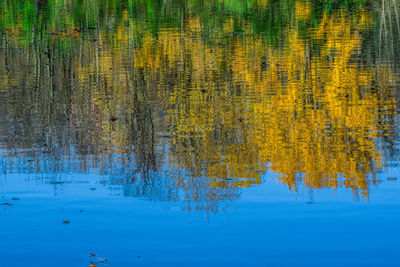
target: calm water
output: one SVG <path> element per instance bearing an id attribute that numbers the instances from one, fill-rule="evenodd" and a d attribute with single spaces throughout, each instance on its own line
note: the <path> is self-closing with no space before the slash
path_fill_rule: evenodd
<path id="1" fill-rule="evenodd" d="M 400 2 L 396 0 L 365 1 L 247 0 L 84 0 L 2 0 L 0 6 L 0 267 L 25 266 L 259 266 L 283 265 L 292 266 L 400 266 L 400 159 L 399 155 L 400 55 Z"/>

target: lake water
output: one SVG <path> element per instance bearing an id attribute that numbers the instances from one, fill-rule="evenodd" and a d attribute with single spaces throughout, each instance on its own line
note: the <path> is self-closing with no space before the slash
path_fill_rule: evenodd
<path id="1" fill-rule="evenodd" d="M 278 0 L 25 0 L 2 0 L 0 7 L 0 266 L 218 266 L 400 266 L 400 145 L 399 140 L 400 72 L 400 1 L 339 0 L 335 1 Z"/>

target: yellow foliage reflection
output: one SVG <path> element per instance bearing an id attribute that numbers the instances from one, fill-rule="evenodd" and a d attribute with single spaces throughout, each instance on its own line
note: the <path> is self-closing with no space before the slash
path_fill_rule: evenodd
<path id="1" fill-rule="evenodd" d="M 263 36 L 254 34 L 251 26 L 244 19 L 236 20 L 229 18 L 224 21 L 222 32 L 212 34 L 211 41 L 204 37 L 204 28 L 199 17 L 193 16 L 182 18 L 182 28 L 164 28 L 155 34 L 124 12 L 121 22 L 113 34 L 97 31 L 90 46 L 81 46 L 79 54 L 74 54 L 70 62 L 72 73 L 66 73 L 61 67 L 48 76 L 69 77 L 71 89 L 70 127 L 79 129 L 80 140 L 97 153 L 128 153 L 133 144 L 139 149 L 134 153 L 143 154 L 144 162 L 155 161 L 156 144 L 168 144 L 169 148 L 161 157 L 177 169 L 187 169 L 193 177 L 206 176 L 213 180 L 207 185 L 216 188 L 246 187 L 262 183 L 261 174 L 268 169 L 281 174 L 281 182 L 295 189 L 300 182 L 312 188 L 344 186 L 367 197 L 370 184 L 375 182 L 375 175 L 384 163 L 376 142 L 394 126 L 385 118 L 395 114 L 396 104 L 392 89 L 397 79 L 385 64 L 376 65 L 367 62 L 362 54 L 362 33 L 372 22 L 369 13 L 361 8 L 355 17 L 339 11 L 330 15 L 325 14 L 317 27 L 307 32 L 301 32 L 296 23 L 310 18 L 311 7 L 307 1 L 299 1 L 295 6 L 296 20 L 288 27 L 284 44 L 280 47 L 270 47 Z M 187 182 L 196 183 L 193 179 L 174 177 L 170 184 L 174 187 L 191 189 Z M 10 88 L 14 82 L 3 71 L 0 75 L 1 88 Z M 241 27 L 242 34 L 234 34 L 235 23 Z M 136 140 L 132 140 L 132 131 L 139 133 Z M 261 6 L 269 1 L 257 1 Z M 36 76 L 32 74 L 29 79 L 34 80 Z M 218 194 L 210 189 L 210 195 Z M 2 62 L 6 57 L 1 52 Z M 114 120 L 109 117 L 114 116 L 119 120 Z"/>
<path id="2" fill-rule="evenodd" d="M 176 149 L 171 156 L 178 166 L 197 170 L 196 176 L 202 173 L 217 180 L 214 185 L 221 186 L 225 183 L 244 186 L 260 183 L 259 170 L 266 167 L 283 175 L 281 181 L 293 189 L 299 181 L 313 188 L 345 186 L 366 195 L 376 173 L 382 166 L 382 157 L 376 147 L 376 138 L 391 125 L 381 123 L 381 117 L 393 114 L 396 108 L 394 96 L 391 91 L 395 78 L 384 66 L 369 66 L 360 57 L 362 41 L 360 33 L 371 21 L 362 9 L 357 20 L 346 14 L 325 15 L 317 28 L 308 36 L 319 48 L 311 48 L 312 44 L 300 36 L 296 27 L 288 31 L 289 40 L 283 50 L 267 47 L 261 37 L 250 36 L 251 29 L 243 25 L 250 37 L 230 38 L 228 42 L 209 47 L 200 37 L 201 29 L 196 18 L 188 19 L 184 33 L 165 31 L 150 45 L 138 50 L 135 62 L 150 73 L 175 77 L 167 103 L 174 107 L 167 110 Z M 307 18 L 310 8 L 299 3 L 299 19 Z M 158 83 L 161 91 L 169 81 L 161 78 Z M 232 181 L 220 178 L 245 178 Z M 228 23 L 226 27 L 228 33 L 232 28 Z"/>

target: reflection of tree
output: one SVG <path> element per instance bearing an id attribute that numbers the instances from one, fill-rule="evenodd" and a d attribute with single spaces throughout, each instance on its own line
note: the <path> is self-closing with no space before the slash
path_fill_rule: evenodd
<path id="1" fill-rule="evenodd" d="M 45 49 L 33 48 L 21 48 L 15 43 L 6 42 L 1 45 L 7 49 L 0 51 L 0 58 L 8 68 L 0 70 L 0 85 L 5 93 L 0 96 L 2 103 L 0 116 L 5 123 L 0 130 L 4 147 L 3 156 L 8 159 L 1 162 L 5 165 L 4 171 L 48 173 L 65 172 L 92 172 L 96 170 L 111 177 L 107 184 L 117 186 L 124 186 L 124 194 L 156 200 L 165 200 L 182 202 L 187 209 L 203 209 L 213 213 L 218 210 L 222 200 L 228 201 L 237 198 L 237 188 L 217 188 L 210 185 L 207 177 L 195 178 L 185 175 L 170 174 L 166 171 L 160 171 L 160 162 L 164 162 L 166 156 L 162 149 L 170 139 L 163 117 L 163 104 L 158 105 L 159 98 L 155 93 L 157 80 L 138 68 L 134 67 L 132 58 L 125 58 L 126 50 L 111 50 L 103 36 L 99 35 L 93 46 L 82 47 L 79 53 L 72 50 L 60 51 L 55 47 L 57 39 L 51 41 Z M 45 182 L 54 183 L 51 174 Z"/>
<path id="2" fill-rule="evenodd" d="M 310 23 L 312 7 L 308 1 L 297 1 L 294 6 L 293 19 L 284 30 L 286 42 L 279 48 L 269 46 L 263 35 L 254 34 L 253 25 L 243 18 L 227 17 L 221 23 L 219 33 L 204 38 L 206 28 L 202 18 L 194 15 L 182 16 L 179 27 L 160 28 L 156 34 L 130 17 L 128 11 L 121 11 L 111 34 L 109 29 L 96 29 L 91 32 L 76 32 L 73 25 L 67 25 L 63 31 L 38 41 L 32 46 L 23 46 L 17 32 L 7 33 L 1 42 L 0 59 L 5 69 L 0 70 L 1 101 L 1 121 L 9 121 L 0 128 L 5 155 L 13 160 L 22 156 L 29 158 L 30 171 L 43 172 L 44 163 L 49 171 L 75 170 L 84 172 L 96 169 L 111 176 L 110 183 L 123 186 L 126 194 L 161 200 L 196 202 L 188 207 L 202 207 L 213 212 L 221 199 L 235 199 L 238 194 L 236 187 L 245 187 L 262 183 L 260 175 L 267 167 L 282 175 L 281 181 L 293 189 L 301 182 L 312 188 L 344 186 L 366 194 L 384 160 L 376 144 L 394 139 L 393 123 L 396 104 L 392 88 L 396 79 L 388 64 L 372 65 L 363 57 L 362 36 L 371 23 L 371 15 L 360 7 L 351 15 L 340 11 L 322 14 L 312 32 L 301 31 L 303 23 Z M 269 5 L 264 1 L 258 1 L 258 5 Z"/>
<path id="3" fill-rule="evenodd" d="M 399 8 L 400 1 L 396 0 L 382 0 L 380 1 L 375 1 L 373 6 L 375 11 L 376 20 L 380 22 L 376 24 L 377 29 L 375 31 L 377 34 L 375 41 L 374 50 L 377 51 L 377 55 L 378 61 L 390 59 L 395 60 L 396 65 L 400 64 L 397 60 L 400 52 L 399 47 L 400 23 L 400 6 Z"/>
<path id="4" fill-rule="evenodd" d="M 261 38 L 255 37 L 231 38 L 224 44 L 209 47 L 201 41 L 201 24 L 195 17 L 186 21 L 186 31 L 180 35 L 170 32 L 163 32 L 150 44 L 138 50 L 136 57 L 140 66 L 147 67 L 148 73 L 168 73 L 168 77 L 178 77 L 173 81 L 159 80 L 162 88 L 166 83 L 173 84 L 174 91 L 169 100 L 175 107 L 168 111 L 176 152 L 172 155 L 179 165 L 197 169 L 207 168 L 208 177 L 242 177 L 249 178 L 236 184 L 242 186 L 258 183 L 256 171 L 268 162 L 271 169 L 284 175 L 281 180 L 293 188 L 299 180 L 313 188 L 345 186 L 366 195 L 370 182 L 375 183 L 374 176 L 382 163 L 382 157 L 376 146 L 376 138 L 385 139 L 391 128 L 390 118 L 394 115 L 396 105 L 392 88 L 396 80 L 385 65 L 373 68 L 365 63 L 360 55 L 362 42 L 361 31 L 370 24 L 369 14 L 361 8 L 355 17 L 344 14 L 325 15 L 314 32 L 308 37 L 313 42 L 307 42 L 299 35 L 296 27 L 288 32 L 289 43 L 284 50 L 277 50 L 266 46 Z M 295 12 L 303 19 L 307 18 L 309 12 Z M 232 31 L 232 24 L 225 23 L 226 32 Z M 165 70 L 160 62 L 168 62 L 169 69 Z M 319 48 L 311 47 L 314 42 Z"/>

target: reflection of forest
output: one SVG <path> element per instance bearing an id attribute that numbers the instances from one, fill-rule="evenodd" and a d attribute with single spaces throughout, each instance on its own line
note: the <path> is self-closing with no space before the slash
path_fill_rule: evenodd
<path id="1" fill-rule="evenodd" d="M 160 27 L 156 33 L 130 17 L 127 11 L 121 12 L 120 23 L 111 30 L 98 29 L 83 31 L 66 28 L 58 32 L 51 32 L 28 46 L 16 26 L 6 30 L 1 42 L 0 61 L 5 68 L 0 68 L 1 128 L 1 144 L 4 156 L 13 159 L 23 155 L 34 159 L 29 163 L 33 171 L 42 171 L 44 162 L 49 162 L 46 168 L 55 171 L 65 168 L 69 159 L 77 160 L 81 172 L 95 167 L 114 175 L 113 183 L 126 185 L 126 193 L 137 195 L 162 195 L 169 199 L 182 196 L 187 200 L 211 202 L 220 198 L 233 199 L 238 195 L 235 187 L 245 187 L 261 183 L 260 175 L 267 168 L 282 175 L 281 181 L 293 189 L 300 182 L 312 188 L 344 186 L 365 195 L 384 161 L 378 143 L 393 142 L 396 105 L 394 90 L 397 79 L 388 61 L 373 64 L 363 51 L 363 35 L 370 30 L 373 17 L 360 6 L 352 15 L 341 11 L 322 14 L 317 24 L 308 32 L 300 30 L 310 19 L 312 8 L 308 1 L 296 1 L 292 20 L 284 30 L 285 37 L 280 46 L 270 46 L 264 35 L 255 33 L 250 21 L 240 17 L 231 17 L 224 20 L 219 31 L 205 37 L 206 27 L 198 15 L 182 16 L 180 27 Z M 168 176 L 156 175 L 168 165 Z M 267 1 L 259 1 L 260 5 L 268 5 Z M 195 179 L 200 176 L 210 177 L 206 179 Z M 178 176 L 182 169 L 188 172 Z"/>

